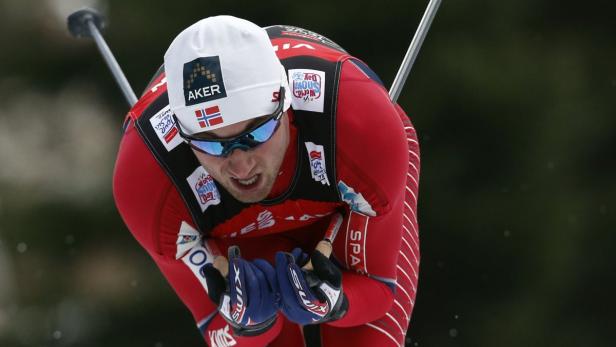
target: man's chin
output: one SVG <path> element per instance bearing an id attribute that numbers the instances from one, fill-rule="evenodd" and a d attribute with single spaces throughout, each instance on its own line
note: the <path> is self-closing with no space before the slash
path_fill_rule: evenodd
<path id="1" fill-rule="evenodd" d="M 265 197 L 257 196 L 250 196 L 242 195 L 240 196 L 233 193 L 231 195 L 237 200 L 243 203 L 256 203 L 261 201 L 265 199 Z"/>

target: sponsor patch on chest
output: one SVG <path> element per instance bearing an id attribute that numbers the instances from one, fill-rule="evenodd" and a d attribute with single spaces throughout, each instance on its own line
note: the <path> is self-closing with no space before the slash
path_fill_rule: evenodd
<path id="1" fill-rule="evenodd" d="M 305 142 L 306 149 L 308 154 L 311 172 L 312 178 L 316 181 L 321 183 L 324 185 L 330 185 L 327 175 L 326 168 L 325 153 L 323 145 L 318 145 L 311 142 Z"/>
<path id="2" fill-rule="evenodd" d="M 168 104 L 161 110 L 152 117 L 150 118 L 150 122 L 156 134 L 161 142 L 168 152 L 172 150 L 180 144 L 182 143 L 182 140 L 178 133 L 178 130 L 173 119 L 171 110 Z"/>
<path id="3" fill-rule="evenodd" d="M 217 205 L 221 202 L 221 197 L 213 178 L 202 166 L 199 166 L 191 175 L 186 178 L 203 212 L 210 206 Z"/>
<path id="4" fill-rule="evenodd" d="M 292 106 L 294 110 L 302 110 L 323 113 L 325 95 L 324 97 L 325 83 L 325 72 L 323 71 L 308 69 L 291 69 L 288 71 L 289 83 L 292 93 Z"/>

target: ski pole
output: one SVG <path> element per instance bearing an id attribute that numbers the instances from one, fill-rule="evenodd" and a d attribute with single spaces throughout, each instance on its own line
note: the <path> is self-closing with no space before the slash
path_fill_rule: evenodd
<path id="1" fill-rule="evenodd" d="M 129 105 L 132 106 L 137 102 L 137 98 L 133 90 L 114 56 L 105 41 L 100 32 L 105 26 L 105 21 L 103 15 L 92 9 L 86 8 L 72 13 L 68 18 L 68 29 L 73 36 L 78 38 L 83 37 L 93 37 L 98 48 L 124 95 Z"/>
<path id="2" fill-rule="evenodd" d="M 417 57 L 419 51 L 440 5 L 441 0 L 430 0 L 425 12 L 416 31 L 409 47 L 406 53 L 402 63 L 395 77 L 389 92 L 390 98 L 395 104 L 407 79 L 410 71 Z"/>

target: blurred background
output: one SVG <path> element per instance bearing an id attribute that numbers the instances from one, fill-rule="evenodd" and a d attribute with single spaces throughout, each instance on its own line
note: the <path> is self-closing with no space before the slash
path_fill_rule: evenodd
<path id="1" fill-rule="evenodd" d="M 421 138 L 422 160 L 419 213 L 422 254 L 419 291 L 406 345 L 412 346 L 615 346 L 616 340 L 613 295 L 616 290 L 615 180 L 616 118 L 616 47 L 615 2 L 599 1 L 590 6 L 571 1 L 521 0 L 444 0 L 399 101 L 411 117 Z M 70 38 L 66 28 L 66 15 L 83 6 L 95 7 L 108 16 L 110 26 L 104 35 L 138 95 L 162 61 L 162 55 L 175 35 L 197 20 L 210 15 L 231 14 L 262 25 L 291 24 L 324 34 L 370 65 L 390 85 L 428 1 L 334 1 L 186 1 L 156 2 L 141 0 L 0 0 L 0 327 L 0 346 L 203 346 L 193 319 L 119 218 L 111 194 L 111 181 L 122 121 L 129 108 L 91 40 Z"/>

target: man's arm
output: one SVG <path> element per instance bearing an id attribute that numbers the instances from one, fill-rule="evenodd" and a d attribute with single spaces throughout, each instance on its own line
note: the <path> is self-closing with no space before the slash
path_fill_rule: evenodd
<path id="1" fill-rule="evenodd" d="M 121 142 L 114 174 L 114 197 L 119 211 L 128 228 L 136 239 L 150 255 L 184 304 L 189 308 L 203 335 L 207 342 L 213 345 L 220 345 L 216 341 L 223 339 L 231 344 L 231 340 L 235 341 L 236 346 L 263 346 L 273 340 L 280 331 L 282 323 L 278 323 L 262 335 L 251 337 L 241 337 L 233 336 L 230 327 L 218 313 L 217 308 L 208 296 L 198 266 L 191 266 L 191 254 L 194 263 L 200 263 L 198 247 L 209 248 L 189 237 L 185 238 L 186 244 L 180 241 L 180 229 L 186 231 L 190 218 L 181 198 L 166 175 L 145 146 L 134 128 L 130 127 L 126 132 Z"/>
<path id="2" fill-rule="evenodd" d="M 385 315 L 393 304 L 402 306 L 400 302 L 394 302 L 394 291 L 404 291 L 411 305 L 403 308 L 409 316 L 416 291 L 419 248 L 417 239 L 416 200 L 418 186 L 409 182 L 418 182 L 419 170 L 418 147 L 414 151 L 409 144 L 417 145 L 414 129 L 409 137 L 406 127 L 412 128 L 404 114 L 391 103 L 386 90 L 373 81 L 354 64 L 348 61 L 343 65 L 339 94 L 337 130 L 338 143 L 337 154 L 339 188 L 353 208 L 346 217 L 334 245 L 334 256 L 344 266 L 350 270 L 343 273 L 343 289 L 349 300 L 349 310 L 345 317 L 329 324 L 337 326 L 353 326 L 372 321 Z M 399 262 L 400 257 L 409 258 L 408 264 Z M 411 244 L 412 249 L 407 248 L 405 243 Z"/>

